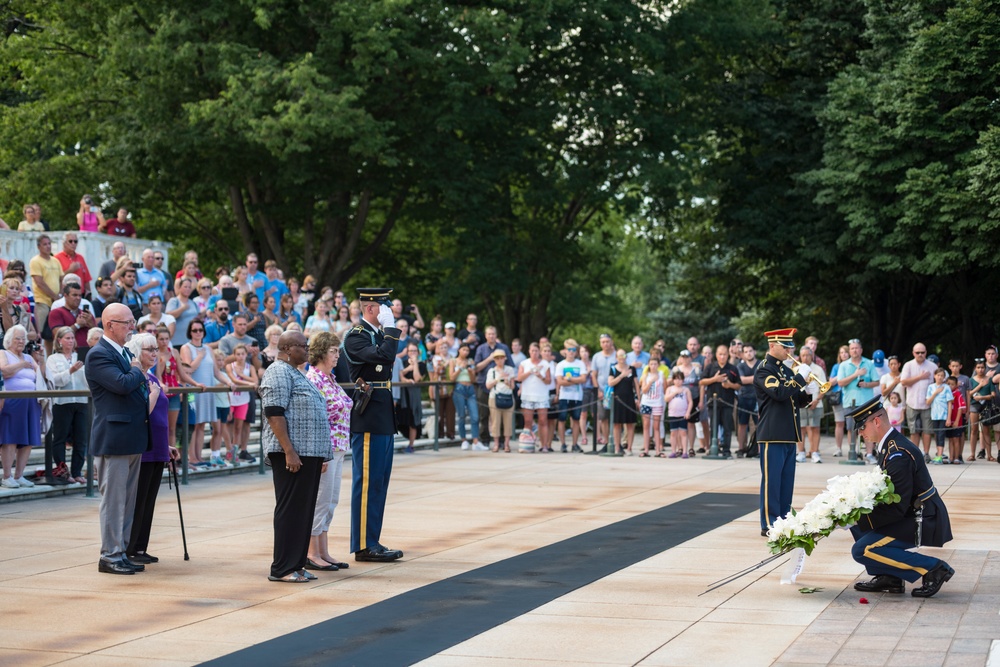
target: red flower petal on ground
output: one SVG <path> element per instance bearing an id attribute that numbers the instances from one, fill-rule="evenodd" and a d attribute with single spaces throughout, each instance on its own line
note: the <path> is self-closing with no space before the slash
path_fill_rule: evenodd
<path id="1" fill-rule="evenodd" d="M 865 598 L 863 597 L 858 601 L 862 604 L 869 604 L 869 601 Z"/>

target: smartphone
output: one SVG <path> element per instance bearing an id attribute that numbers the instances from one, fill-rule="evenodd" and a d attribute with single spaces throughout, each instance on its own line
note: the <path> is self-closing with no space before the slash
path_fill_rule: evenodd
<path id="1" fill-rule="evenodd" d="M 3 284 L 0 284 L 0 297 L 6 297 L 7 295 L 7 289 L 8 291 L 7 285 Z"/>
<path id="2" fill-rule="evenodd" d="M 82 307 L 83 311 L 90 313 L 90 306 L 87 304 L 83 304 Z"/>

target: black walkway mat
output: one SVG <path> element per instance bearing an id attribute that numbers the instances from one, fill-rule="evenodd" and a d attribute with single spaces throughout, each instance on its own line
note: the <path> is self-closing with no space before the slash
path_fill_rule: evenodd
<path id="1" fill-rule="evenodd" d="M 391 667 L 416 663 L 530 611 L 572 591 L 725 524 L 758 508 L 757 495 L 703 493 L 667 506 L 513 557 L 416 589 L 381 602 L 204 663 L 216 667 L 246 667 L 250 665 L 375 665 Z"/>

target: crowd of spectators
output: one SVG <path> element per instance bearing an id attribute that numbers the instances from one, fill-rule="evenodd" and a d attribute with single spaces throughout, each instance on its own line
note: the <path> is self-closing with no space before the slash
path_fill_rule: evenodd
<path id="1" fill-rule="evenodd" d="M 759 360 L 755 348 L 737 338 L 713 348 L 693 337 L 673 356 L 661 338 L 648 347 L 639 335 L 620 348 L 609 334 L 601 334 L 593 347 L 568 338 L 558 345 L 543 337 L 536 341 L 501 340 L 494 326 L 481 327 L 477 315 L 469 312 L 461 326 L 438 315 L 425 322 L 418 306 L 395 300 L 391 308 L 401 333 L 393 377 L 397 423 L 410 448 L 426 426 L 446 438 L 459 438 L 463 450 L 502 451 L 581 452 L 610 446 L 632 456 L 637 426 L 641 426 L 639 457 L 686 458 L 709 451 L 730 458 L 735 434 L 737 456 L 751 454 L 757 408 L 752 379 Z M 196 251 L 186 252 L 175 274 L 165 271 L 163 252 L 148 248 L 134 265 L 120 241 L 94 273 L 76 249 L 79 234 L 66 232 L 59 252 L 52 253 L 52 239 L 43 232 L 37 239 L 37 253 L 26 263 L 15 258 L 6 265 L 0 290 L 0 369 L 7 388 L 87 388 L 82 370 L 88 349 L 101 336 L 103 311 L 109 303 L 126 304 L 137 321 L 136 330 L 154 335 L 158 350 L 153 372 L 169 397 L 170 444 L 176 444 L 178 414 L 185 408 L 195 431 L 187 458 L 193 467 L 234 465 L 255 460 L 247 449 L 250 426 L 257 418 L 254 394 L 264 370 L 278 357 L 277 340 L 286 331 L 343 336 L 360 321 L 360 304 L 309 276 L 286 278 L 272 259 L 260 266 L 257 255 L 247 254 L 244 264 L 203 274 Z M 963 375 L 964 360 L 955 358 L 944 364 L 919 343 L 906 361 L 877 349 L 869 359 L 857 338 L 839 347 L 831 365 L 818 355 L 818 339 L 809 337 L 797 356 L 813 370 L 812 403 L 802 411 L 798 461 L 821 463 L 820 427 L 832 419 L 836 448 L 827 453 L 842 457 L 857 437 L 847 413 L 879 392 L 885 399 L 894 424 L 922 446 L 929 462 L 957 463 L 978 458 L 995 460 L 992 442 L 1000 417 L 997 349 L 992 345 L 972 363 L 973 376 Z M 29 448 L 39 445 L 44 433 L 52 438 L 56 476 L 80 483 L 86 444 L 86 399 L 31 400 L 7 399 L 0 411 L 0 450 L 4 488 L 32 485 L 23 475 Z M 86 195 L 76 217 L 80 230 L 135 236 L 125 208 L 110 223 Z M 18 230 L 41 231 L 48 228 L 37 205 L 28 205 Z M 201 387 L 228 385 L 230 392 L 199 394 L 186 402 L 170 389 L 186 385 Z M 211 432 L 209 461 L 201 461 L 206 428 Z M 874 462 L 871 442 L 861 454 Z M 423 408 L 428 397 L 435 405 L 433 415 Z M 424 389 L 423 382 L 449 383 Z M 74 447 L 67 464 L 65 446 Z"/>

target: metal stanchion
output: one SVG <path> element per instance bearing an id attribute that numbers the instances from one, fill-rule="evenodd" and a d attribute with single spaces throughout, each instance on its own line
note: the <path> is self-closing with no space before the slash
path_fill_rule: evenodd
<path id="1" fill-rule="evenodd" d="M 717 460 L 725 459 L 719 453 L 718 430 L 719 423 L 718 420 L 718 395 L 711 395 L 712 409 L 710 423 L 711 432 L 710 437 L 710 445 L 709 452 L 701 457 L 704 459 Z"/>
<path id="2" fill-rule="evenodd" d="M 188 431 L 189 421 L 189 401 L 188 403 L 189 393 L 181 393 L 182 405 L 182 411 L 181 456 L 182 467 L 181 482 L 184 486 L 189 483 L 189 459 L 188 452 L 190 436 Z"/>
<path id="3" fill-rule="evenodd" d="M 620 457 L 624 456 L 624 447 L 622 447 L 622 451 L 618 451 L 615 443 L 614 432 L 614 414 L 615 402 L 618 400 L 612 391 L 612 396 L 611 405 L 609 411 L 609 422 L 608 441 L 604 451 L 599 456 Z"/>
<path id="4" fill-rule="evenodd" d="M 859 433 L 857 433 L 857 429 L 851 429 L 855 436 L 852 442 L 849 437 L 848 456 L 839 462 L 842 465 L 865 465 L 865 459 L 860 455 L 860 450 L 862 439 Z M 845 407 L 845 413 L 852 412 L 856 407 L 856 402 L 852 401 L 850 408 Z M 846 427 L 846 415 L 845 417 L 845 429 Z"/>
<path id="5" fill-rule="evenodd" d="M 434 415 L 433 444 L 433 449 L 436 453 L 439 449 L 439 435 L 443 425 L 441 421 L 441 413 L 439 405 L 440 401 L 439 395 L 440 391 L 440 384 L 436 384 L 434 391 L 434 401 L 433 399 Z"/>
<path id="6" fill-rule="evenodd" d="M 93 443 L 88 440 L 87 460 L 86 491 L 86 497 L 91 498 L 95 497 L 94 484 L 94 466 Z M 93 429 L 94 407 L 93 402 L 93 398 L 88 395 L 88 433 L 92 435 Z"/>

